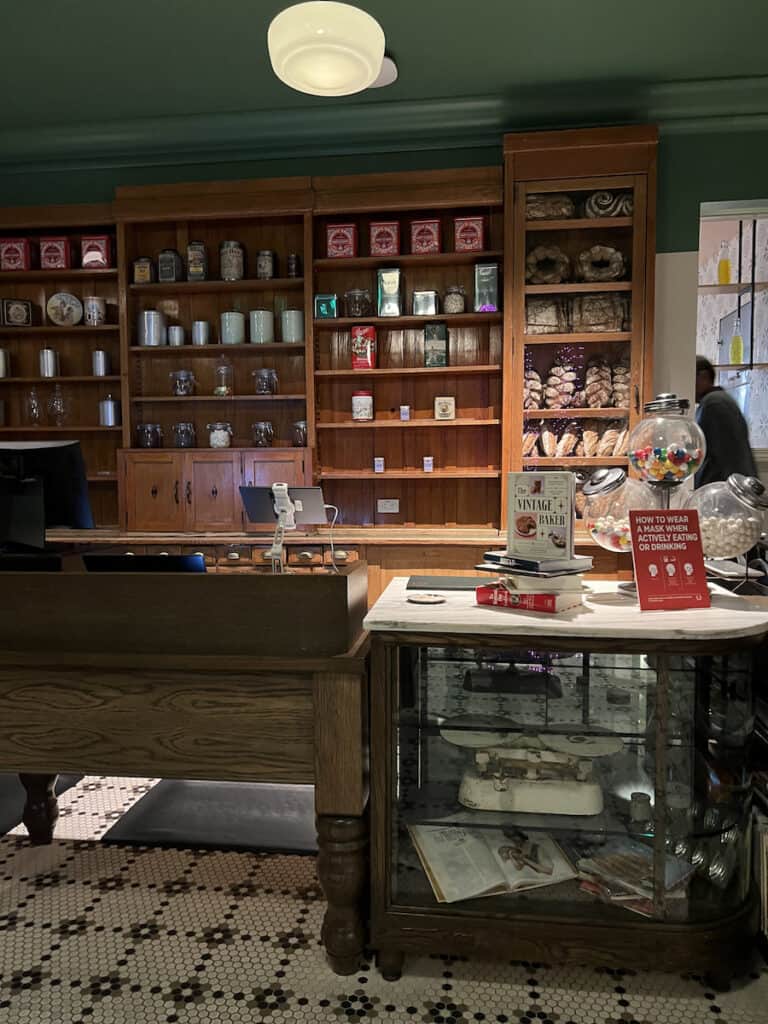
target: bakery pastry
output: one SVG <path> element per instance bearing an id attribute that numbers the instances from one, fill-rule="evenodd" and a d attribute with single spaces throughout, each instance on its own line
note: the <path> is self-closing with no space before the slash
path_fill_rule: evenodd
<path id="1" fill-rule="evenodd" d="M 524 401 L 524 409 L 537 409 L 541 408 L 543 397 L 543 387 L 540 375 L 535 369 L 527 369 L 524 375 L 523 395 Z"/>
<path id="2" fill-rule="evenodd" d="M 544 403 L 547 408 L 558 409 L 566 408 L 572 405 L 573 396 L 577 390 L 578 375 L 575 366 L 565 358 L 561 357 L 551 366 L 544 388 Z"/>
<path id="3" fill-rule="evenodd" d="M 523 457 L 529 457 L 535 454 L 536 447 L 539 440 L 540 432 L 540 427 L 536 426 L 527 425 L 523 437 L 522 453 Z"/>
<path id="4" fill-rule="evenodd" d="M 571 274 L 571 264 L 570 259 L 557 245 L 538 245 L 526 256 L 526 281 L 531 284 L 558 284 L 568 280 Z"/>
<path id="5" fill-rule="evenodd" d="M 613 455 L 619 436 L 619 432 L 614 424 L 609 421 L 606 425 L 601 434 L 599 439 L 596 453 L 597 457 L 609 457 Z"/>
<path id="6" fill-rule="evenodd" d="M 555 454 L 557 458 L 567 457 L 573 455 L 579 439 L 580 430 L 579 425 L 575 422 L 569 422 L 558 441 Z"/>
<path id="7" fill-rule="evenodd" d="M 627 453 L 628 429 L 625 425 L 618 430 L 618 437 L 613 452 L 613 456 L 625 456 Z"/>
<path id="8" fill-rule="evenodd" d="M 546 424 L 541 427 L 539 443 L 542 454 L 546 457 L 554 457 L 557 451 L 558 437 L 550 424 Z"/>
<path id="9" fill-rule="evenodd" d="M 599 421 L 590 419 L 583 422 L 583 431 L 584 453 L 585 457 L 593 458 L 596 455 L 599 441 Z"/>
<path id="10" fill-rule="evenodd" d="M 585 381 L 585 394 L 587 408 L 605 408 L 612 404 L 613 395 L 611 370 L 604 356 L 592 356 L 587 363 Z"/>
<path id="11" fill-rule="evenodd" d="M 579 256 L 577 262 L 577 277 L 581 280 L 588 282 L 601 282 L 618 280 L 625 275 L 626 267 L 624 256 L 620 251 L 611 246 L 598 244 L 582 252 Z"/>
<path id="12" fill-rule="evenodd" d="M 629 364 L 625 360 L 621 360 L 612 366 L 612 377 L 613 401 L 615 406 L 621 408 L 629 408 L 630 384 L 631 381 Z"/>

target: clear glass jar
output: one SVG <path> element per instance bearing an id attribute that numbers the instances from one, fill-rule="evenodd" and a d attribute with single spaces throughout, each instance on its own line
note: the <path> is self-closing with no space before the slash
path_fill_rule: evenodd
<path id="1" fill-rule="evenodd" d="M 252 438 L 254 447 L 271 447 L 274 439 L 274 432 L 272 423 L 268 421 L 259 421 L 252 424 Z"/>
<path id="2" fill-rule="evenodd" d="M 597 469 L 583 485 L 582 489 L 585 499 L 584 520 L 592 538 L 598 545 L 608 550 L 622 552 L 631 552 L 629 513 L 630 509 L 654 509 L 659 507 L 659 496 L 652 488 L 634 478 L 628 478 L 626 472 L 620 468 Z"/>
<path id="3" fill-rule="evenodd" d="M 206 428 L 209 432 L 209 444 L 210 448 L 219 449 L 229 448 L 231 445 L 232 434 L 233 434 L 231 423 L 227 422 L 214 422 L 206 425 Z"/>
<path id="4" fill-rule="evenodd" d="M 214 395 L 220 397 L 225 397 L 233 395 L 234 391 L 234 373 L 233 366 L 229 363 L 222 361 L 215 366 L 214 375 Z"/>
<path id="5" fill-rule="evenodd" d="M 307 443 L 307 421 L 305 420 L 294 422 L 292 429 L 293 447 L 306 447 Z"/>
<path id="6" fill-rule="evenodd" d="M 351 289 L 344 293 L 344 302 L 345 316 L 350 317 L 364 317 L 371 316 L 373 312 L 373 307 L 370 289 Z"/>
<path id="7" fill-rule="evenodd" d="M 190 422 L 180 422 L 173 425 L 173 431 L 174 447 L 179 449 L 196 448 L 196 433 L 194 423 Z"/>
<path id="8" fill-rule="evenodd" d="M 61 385 L 56 384 L 47 402 L 47 406 L 48 420 L 49 424 L 61 427 L 66 426 L 70 418 L 71 402 L 69 395 L 62 389 Z"/>
<path id="9" fill-rule="evenodd" d="M 221 242 L 219 249 L 220 269 L 221 279 L 227 281 L 243 280 L 245 270 L 245 256 L 242 244 L 235 240 L 226 240 Z"/>
<path id="10" fill-rule="evenodd" d="M 768 494 L 760 479 L 733 474 L 725 481 L 718 481 L 704 486 L 694 492 L 685 507 L 698 510 L 703 552 L 706 558 L 732 558 L 746 553 L 758 542 L 765 526 L 765 519 L 768 508 Z"/>
<path id="11" fill-rule="evenodd" d="M 465 312 L 466 304 L 466 296 L 463 286 L 457 284 L 455 285 L 447 286 L 443 300 L 443 312 L 447 314 L 459 314 Z"/>
<path id="12" fill-rule="evenodd" d="M 34 426 L 38 426 L 42 423 L 43 417 L 42 403 L 36 388 L 32 387 L 26 392 L 24 400 L 24 413 L 25 423 Z"/>
<path id="13" fill-rule="evenodd" d="M 278 377 L 276 371 L 270 368 L 263 368 L 252 371 L 255 385 L 255 394 L 260 395 L 269 395 L 276 394 L 278 389 Z"/>
<path id="14" fill-rule="evenodd" d="M 136 429 L 137 447 L 145 449 L 161 448 L 163 445 L 163 432 L 161 426 L 155 423 L 138 423 Z"/>
<path id="15" fill-rule="evenodd" d="M 196 381 L 193 372 L 189 370 L 178 370 L 169 372 L 169 377 L 171 381 L 171 392 L 174 397 L 188 397 L 194 394 L 195 386 Z"/>
<path id="16" fill-rule="evenodd" d="M 696 472 L 702 464 L 706 453 L 706 445 L 703 433 L 694 420 L 687 415 L 689 403 L 673 394 L 661 394 L 645 405 L 644 410 L 647 415 L 631 432 L 628 442 L 628 452 L 630 463 L 638 472 L 642 480 L 655 484 L 675 485 L 681 483 Z"/>

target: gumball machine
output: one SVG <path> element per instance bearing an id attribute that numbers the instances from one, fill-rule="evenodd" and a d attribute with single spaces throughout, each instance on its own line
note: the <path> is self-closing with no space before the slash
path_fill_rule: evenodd
<path id="1" fill-rule="evenodd" d="M 653 509 L 661 507 L 660 496 L 658 492 L 637 479 L 629 478 L 622 468 L 597 469 L 582 487 L 586 500 L 584 519 L 591 536 L 598 545 L 613 552 L 631 552 L 631 539 L 629 517 L 630 510 Z"/>
<path id="2" fill-rule="evenodd" d="M 638 473 L 640 480 L 656 490 L 660 498 L 660 507 L 669 508 L 671 491 L 682 484 L 698 470 L 703 463 L 706 452 L 706 445 L 703 433 L 688 413 L 690 403 L 674 394 L 661 394 L 643 407 L 646 417 L 635 426 L 628 439 L 628 452 L 630 464 Z"/>

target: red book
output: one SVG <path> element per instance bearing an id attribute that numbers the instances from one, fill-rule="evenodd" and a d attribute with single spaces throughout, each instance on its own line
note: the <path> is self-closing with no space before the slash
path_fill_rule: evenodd
<path id="1" fill-rule="evenodd" d="M 549 593 L 529 592 L 517 592 L 509 590 L 501 584 L 491 584 L 484 586 L 477 587 L 475 592 L 477 604 L 497 607 L 510 608 L 515 610 L 554 613 L 562 612 L 581 605 L 582 597 L 580 592 Z"/>
<path id="2" fill-rule="evenodd" d="M 629 514 L 635 575 L 641 610 L 673 610 L 710 607 L 710 599 L 706 578 L 697 511 L 684 509 L 664 510 L 631 510 Z"/>

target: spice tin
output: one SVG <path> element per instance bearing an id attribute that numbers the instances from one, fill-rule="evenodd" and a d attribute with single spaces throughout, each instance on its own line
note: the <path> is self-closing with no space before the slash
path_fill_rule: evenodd
<path id="1" fill-rule="evenodd" d="M 64 236 L 48 236 L 40 238 L 40 267 L 45 270 L 52 269 L 70 269 L 72 265 L 72 245 L 70 239 Z"/>
<path id="2" fill-rule="evenodd" d="M 411 407 L 408 405 L 401 405 L 399 408 L 399 415 L 401 421 L 410 421 L 411 417 Z"/>
<path id="3" fill-rule="evenodd" d="M 207 256 L 207 251 L 204 243 L 200 241 L 191 241 L 187 244 L 186 251 L 186 276 L 188 281 L 206 281 L 208 273 Z"/>
<path id="4" fill-rule="evenodd" d="M 498 273 L 499 267 L 497 263 L 476 264 L 474 276 L 475 284 L 474 312 L 496 312 L 499 308 L 498 285 Z"/>
<path id="5" fill-rule="evenodd" d="M 19 299 L 2 299 L 2 322 L 5 326 L 12 327 L 24 327 L 32 325 L 32 305 L 31 301 Z"/>
<path id="6" fill-rule="evenodd" d="M 351 331 L 351 362 L 353 370 L 368 370 L 376 368 L 377 360 L 377 334 L 375 326 L 352 326 Z"/>
<path id="7" fill-rule="evenodd" d="M 265 280 L 275 278 L 276 262 L 276 253 L 272 250 L 261 250 L 257 252 L 256 269 L 256 278 L 260 280 Z"/>
<path id="8" fill-rule="evenodd" d="M 352 395 L 352 417 L 353 421 L 370 421 L 374 420 L 373 392 L 369 390 L 355 391 Z"/>
<path id="9" fill-rule="evenodd" d="M 433 472 L 434 468 L 434 457 L 430 456 L 423 456 L 423 470 L 425 473 L 429 473 Z"/>
<path id="10" fill-rule="evenodd" d="M 98 377 L 103 377 L 109 375 L 110 371 L 110 357 L 107 351 L 101 349 L 92 351 L 92 375 Z"/>
<path id="11" fill-rule="evenodd" d="M 85 269 L 106 269 L 112 267 L 112 244 L 110 235 L 83 235 L 81 239 L 81 267 Z"/>
<path id="12" fill-rule="evenodd" d="M 142 257 L 133 261 L 132 268 L 132 279 L 134 284 L 143 284 L 155 282 L 155 269 L 153 260 L 148 257 Z"/>
<path id="13" fill-rule="evenodd" d="M 444 323 L 425 324 L 424 335 L 424 367 L 443 367 L 448 365 L 448 339 L 447 328 Z"/>
<path id="14" fill-rule="evenodd" d="M 400 254 L 400 226 L 398 221 L 370 222 L 370 256 L 391 256 Z"/>
<path id="15" fill-rule="evenodd" d="M 243 246 L 237 240 L 226 240 L 221 243 L 219 249 L 220 267 L 221 280 L 230 281 L 242 280 L 245 272 L 245 258 Z"/>
<path id="16" fill-rule="evenodd" d="M 6 238 L 0 240 L 0 271 L 24 271 L 32 269 L 35 252 L 32 242 L 27 238 Z"/>
<path id="17" fill-rule="evenodd" d="M 454 220 L 454 248 L 456 252 L 475 252 L 484 250 L 484 218 L 480 216 L 456 216 Z"/>
<path id="18" fill-rule="evenodd" d="M 374 457 L 374 473 L 385 473 L 385 461 L 383 457 Z"/>
<path id="19" fill-rule="evenodd" d="M 343 258 L 356 257 L 358 253 L 358 238 L 357 225 L 348 223 L 328 225 L 326 229 L 327 253 L 328 258 Z"/>
<path id="20" fill-rule="evenodd" d="M 290 278 L 296 278 L 300 276 L 301 272 L 301 264 L 300 257 L 295 253 L 289 253 L 287 259 L 287 276 Z"/>
<path id="21" fill-rule="evenodd" d="M 434 254 L 440 252 L 441 242 L 441 225 L 438 219 L 412 220 L 410 225 L 411 241 L 411 254 Z"/>
<path id="22" fill-rule="evenodd" d="M 166 283 L 178 282 L 182 279 L 183 273 L 183 264 L 180 254 L 174 249 L 163 249 L 158 256 L 158 281 Z"/>

